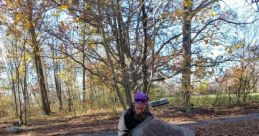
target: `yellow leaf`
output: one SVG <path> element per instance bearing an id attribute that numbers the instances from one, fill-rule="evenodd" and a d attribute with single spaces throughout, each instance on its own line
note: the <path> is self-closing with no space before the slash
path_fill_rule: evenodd
<path id="1" fill-rule="evenodd" d="M 0 22 L 7 22 L 7 18 L 5 16 L 1 15 L 0 16 Z"/>
<path id="2" fill-rule="evenodd" d="M 229 54 L 232 54 L 233 50 L 232 48 L 228 48 L 227 51 Z"/>
<path id="3" fill-rule="evenodd" d="M 215 17 L 217 13 L 214 11 L 212 11 L 211 14 L 212 17 Z"/>
<path id="4" fill-rule="evenodd" d="M 190 0 L 184 0 L 183 5 L 186 7 L 190 7 L 192 5 L 192 1 Z"/>
<path id="5" fill-rule="evenodd" d="M 86 2 L 84 5 L 84 6 L 86 10 L 90 10 L 91 9 L 90 4 L 89 6 Z"/>
<path id="6" fill-rule="evenodd" d="M 10 36 L 10 31 L 7 31 L 6 34 L 7 37 Z"/>
<path id="7" fill-rule="evenodd" d="M 28 21 L 26 21 L 24 25 L 24 26 L 27 30 L 31 28 L 32 26 L 30 22 Z"/>
<path id="8" fill-rule="evenodd" d="M 22 20 L 20 19 L 24 19 L 23 18 L 22 14 L 19 13 L 15 15 L 15 22 L 20 22 Z"/>
<path id="9" fill-rule="evenodd" d="M 241 44 L 239 44 L 235 47 L 238 49 L 241 48 Z"/>
<path id="10" fill-rule="evenodd" d="M 60 9 L 63 10 L 67 10 L 68 8 L 68 6 L 64 4 L 60 6 Z"/>
<path id="11" fill-rule="evenodd" d="M 244 46 L 245 45 L 244 42 L 238 42 L 240 43 L 236 44 L 234 48 L 238 49 Z"/>
<path id="12" fill-rule="evenodd" d="M 182 12 L 181 10 L 177 10 L 172 14 L 177 17 L 180 16 L 181 16 Z"/>
<path id="13" fill-rule="evenodd" d="M 56 12 L 50 15 L 54 16 L 52 17 L 57 17 L 59 14 Z"/>

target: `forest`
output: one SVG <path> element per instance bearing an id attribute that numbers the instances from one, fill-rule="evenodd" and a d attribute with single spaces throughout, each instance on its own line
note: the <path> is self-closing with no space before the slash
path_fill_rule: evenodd
<path id="1" fill-rule="evenodd" d="M 168 100 L 169 104 L 150 109 L 153 113 L 164 121 L 173 123 L 194 120 L 207 120 L 213 116 L 223 116 L 244 114 L 249 115 L 259 113 L 259 8 L 259 0 L 0 0 L 0 134 L 8 135 L 12 134 L 6 130 L 17 122 L 22 129 L 21 134 L 28 135 L 70 135 L 83 134 L 87 135 L 97 132 L 103 135 L 116 131 L 120 113 L 133 103 L 135 93 L 141 91 L 147 94 L 150 101 Z M 251 121 L 247 120 L 221 125 L 194 128 L 197 135 L 251 135 L 258 134 L 259 117 Z M 239 124 L 253 124 L 250 132 Z M 237 129 L 242 132 L 235 134 L 230 129 Z M 226 126 L 230 128 L 229 132 L 223 131 Z M 70 130 L 65 130 L 74 125 Z M 42 125 L 48 125 L 45 129 Z"/>

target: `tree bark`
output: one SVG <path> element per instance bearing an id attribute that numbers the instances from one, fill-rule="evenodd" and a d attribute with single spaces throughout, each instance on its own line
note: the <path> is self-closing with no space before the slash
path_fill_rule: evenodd
<path id="1" fill-rule="evenodd" d="M 183 35 L 183 52 L 184 50 L 183 59 L 183 63 L 182 80 L 182 92 L 184 104 L 185 107 L 190 108 L 190 102 L 191 84 L 191 45 L 191 23 L 192 19 L 191 15 L 192 7 L 192 0 L 184 0 L 183 5 L 183 11 L 184 9 L 183 18 L 183 25 L 182 29 Z"/>
<path id="2" fill-rule="evenodd" d="M 126 39 L 126 36 L 125 29 L 121 13 L 120 0 L 116 0 L 115 5 L 115 12 L 114 10 L 115 16 L 114 21 L 118 23 L 117 24 L 114 29 L 116 30 L 115 32 L 117 36 L 116 41 L 116 43 L 118 47 L 119 58 L 120 68 L 122 72 L 122 83 L 124 91 L 126 95 L 126 102 L 128 106 L 132 104 L 132 98 L 131 93 L 132 89 L 130 85 L 128 69 L 126 62 L 125 62 L 127 57 L 129 57 L 129 51 Z"/>
<path id="3" fill-rule="evenodd" d="M 146 62 L 147 60 L 148 52 L 147 47 L 148 49 L 148 43 L 149 39 L 147 29 L 148 25 L 147 27 L 147 17 L 145 5 L 145 0 L 141 0 L 142 8 L 141 6 L 142 14 L 141 20 L 143 25 L 144 41 L 144 46 L 142 60 L 142 66 L 143 82 L 143 89 L 142 91 L 146 93 L 147 91 L 148 93 L 148 72 L 147 74 L 148 70 L 148 67 Z"/>
<path id="4" fill-rule="evenodd" d="M 49 102 L 48 98 L 47 91 L 45 83 L 43 70 L 42 65 L 40 53 L 40 50 L 38 44 L 36 40 L 36 36 L 35 31 L 36 30 L 32 29 L 30 31 L 32 43 L 34 44 L 32 45 L 33 51 L 33 55 L 35 63 L 36 70 L 38 82 L 40 87 L 41 94 L 42 106 L 44 114 L 49 115 L 51 114 L 51 111 Z"/>
<path id="5" fill-rule="evenodd" d="M 82 48 L 83 46 L 82 51 L 83 56 L 81 57 L 83 57 L 82 60 L 83 64 L 82 69 L 83 67 L 83 74 L 82 72 L 83 76 L 82 84 L 83 86 L 83 108 L 86 109 L 86 104 L 85 106 L 86 102 L 86 72 L 85 65 L 85 61 L 86 57 L 85 59 L 86 55 L 85 51 L 86 41 L 85 37 L 86 35 L 86 31 L 84 31 L 83 36 L 83 43 Z M 83 25 L 86 26 L 86 23 Z"/>
<path id="6" fill-rule="evenodd" d="M 72 112 L 73 103 L 72 100 L 71 88 L 69 86 L 67 91 L 68 95 L 68 111 L 71 112 Z"/>
<path id="7" fill-rule="evenodd" d="M 59 71 L 59 67 L 58 64 L 55 64 L 55 69 L 57 70 L 54 70 L 55 85 L 56 89 L 57 96 L 59 104 L 59 111 L 62 111 L 63 110 L 63 106 L 62 95 L 61 84 L 58 77 L 57 72 Z"/>
<path id="8" fill-rule="evenodd" d="M 62 94 L 61 88 L 61 84 L 58 77 L 58 71 L 60 71 L 60 67 L 58 62 L 55 61 L 54 57 L 57 57 L 57 55 L 54 49 L 52 48 L 51 48 L 53 59 L 54 71 L 53 69 L 55 83 L 55 87 L 58 101 L 59 105 L 59 111 L 62 111 L 63 109 Z"/>
<path id="9" fill-rule="evenodd" d="M 41 93 L 42 105 L 43 110 L 46 115 L 50 115 L 51 111 L 50 109 L 50 105 L 48 99 L 47 92 L 45 84 L 44 76 L 42 67 L 41 60 L 40 56 L 38 54 L 39 50 L 37 49 L 33 51 L 36 69 L 38 81 L 40 88 Z M 39 47 L 34 47 L 37 48 Z"/>
<path id="10" fill-rule="evenodd" d="M 21 96 L 20 81 L 20 74 L 18 68 L 17 68 L 16 72 L 17 82 L 16 80 L 17 85 L 16 83 L 17 87 L 18 95 L 19 109 L 19 122 L 20 124 L 24 124 L 23 117 L 23 112 L 22 108 L 23 110 L 22 105 Z"/>
<path id="11" fill-rule="evenodd" d="M 35 3 L 32 2 L 34 1 L 26 1 L 27 3 L 27 11 L 23 11 L 26 12 L 27 12 L 28 17 L 28 21 L 29 21 L 31 27 L 29 29 L 29 31 L 28 31 L 31 37 L 31 46 L 33 50 L 33 55 L 35 63 L 36 70 L 38 83 L 39 83 L 41 93 L 42 109 L 44 113 L 44 114 L 49 115 L 51 114 L 50 104 L 49 103 L 46 86 L 45 83 L 44 74 L 43 70 L 41 57 L 40 55 L 41 49 L 40 51 L 39 43 L 37 40 L 36 30 L 37 20 L 33 19 L 34 16 L 33 11 L 33 7 Z"/>
<path id="12" fill-rule="evenodd" d="M 102 23 L 100 23 L 100 27 L 102 36 L 104 40 L 104 46 L 105 50 L 109 65 L 110 69 L 112 72 L 112 85 L 115 90 L 116 93 L 121 104 L 124 109 L 126 109 L 126 105 L 124 101 L 123 97 L 117 84 L 117 82 L 115 78 L 115 69 L 113 65 L 113 63 L 111 59 L 109 50 L 107 46 L 108 46 L 108 45 L 105 34 L 104 29 L 104 27 Z M 129 99 L 128 97 L 131 96 L 130 91 L 129 93 L 126 89 L 125 91 L 127 97 L 128 96 L 127 98 L 127 102 L 129 103 L 129 102 L 130 97 Z M 100 6 L 99 4 L 98 9 L 99 14 L 101 14 L 101 11 Z M 98 0 L 98 4 L 99 3 L 101 2 Z M 120 58 L 120 60 L 124 60 L 121 58 Z M 119 3 L 119 1 L 116 2 Z M 123 56 L 119 56 L 121 57 Z"/>
<path id="13" fill-rule="evenodd" d="M 13 76 L 14 76 L 12 71 L 10 71 L 11 75 L 11 83 L 14 100 L 15 108 L 15 114 L 17 118 L 19 114 L 18 111 L 17 97 L 15 86 L 15 82 L 13 78 Z"/>
<path id="14" fill-rule="evenodd" d="M 28 92 L 27 87 L 28 89 L 27 84 L 27 61 L 25 57 L 25 52 L 23 56 L 24 68 L 24 70 L 25 74 L 24 72 L 23 83 L 23 88 L 22 90 L 24 102 L 23 109 L 24 113 L 23 122 L 24 125 L 28 125 L 28 109 L 27 107 L 29 102 L 28 101 Z"/>

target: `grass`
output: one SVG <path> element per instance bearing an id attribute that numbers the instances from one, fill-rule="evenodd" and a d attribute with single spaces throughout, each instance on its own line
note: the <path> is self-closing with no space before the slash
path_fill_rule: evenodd
<path id="1" fill-rule="evenodd" d="M 88 107 L 87 110 L 83 109 L 82 104 L 76 103 L 75 102 L 73 112 L 69 112 L 65 110 L 61 112 L 58 111 L 58 107 L 53 104 L 52 105 L 52 111 L 55 113 L 48 116 L 43 115 L 39 107 L 31 107 L 30 112 L 30 119 L 40 119 L 51 118 L 51 119 L 59 117 L 72 116 L 78 116 L 88 114 L 97 114 L 100 112 L 104 112 L 111 113 L 111 116 L 118 116 L 123 109 L 121 108 L 119 104 L 113 105 L 109 107 L 105 106 L 102 107 L 104 108 L 98 107 L 93 108 Z M 194 106 L 195 107 L 202 107 L 206 108 L 217 107 L 226 107 L 234 105 L 236 101 L 235 93 L 230 95 L 230 100 L 228 94 L 220 94 L 218 95 L 214 94 L 210 94 L 208 95 L 192 95 L 191 98 L 191 102 Z M 14 116 L 14 111 L 10 112 L 9 111 L 12 106 L 6 107 L 1 106 L 2 102 L 0 105 L 0 111 L 4 109 L 9 109 L 6 116 L 0 117 L 0 123 L 3 122 L 13 120 L 17 120 L 17 117 Z M 170 104 L 167 106 L 182 106 L 182 100 L 180 96 L 178 95 L 173 95 L 175 96 L 166 97 L 169 98 L 169 99 Z M 259 92 L 255 93 L 252 93 L 247 96 L 247 102 L 250 103 L 259 103 Z M 160 98 L 155 97 L 151 100 L 156 100 Z"/>
<path id="2" fill-rule="evenodd" d="M 229 106 L 235 104 L 236 100 L 236 98 L 235 94 L 231 94 L 229 98 L 228 94 L 220 94 L 218 95 L 214 94 L 210 94 L 208 95 L 192 95 L 190 100 L 192 104 L 197 107 L 224 107 Z M 247 102 L 250 103 L 259 103 L 259 93 L 250 93 L 247 97 Z M 182 101 L 180 96 L 170 96 L 169 99 L 170 103 L 175 106 L 182 106 L 181 100 Z"/>

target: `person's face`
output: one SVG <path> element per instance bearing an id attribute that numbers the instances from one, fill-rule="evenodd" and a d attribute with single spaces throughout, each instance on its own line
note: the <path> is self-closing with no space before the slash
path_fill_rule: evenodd
<path id="1" fill-rule="evenodd" d="M 143 102 L 139 101 L 136 102 L 135 100 L 134 107 L 136 115 L 142 115 L 144 112 L 147 105 L 147 102 Z"/>

